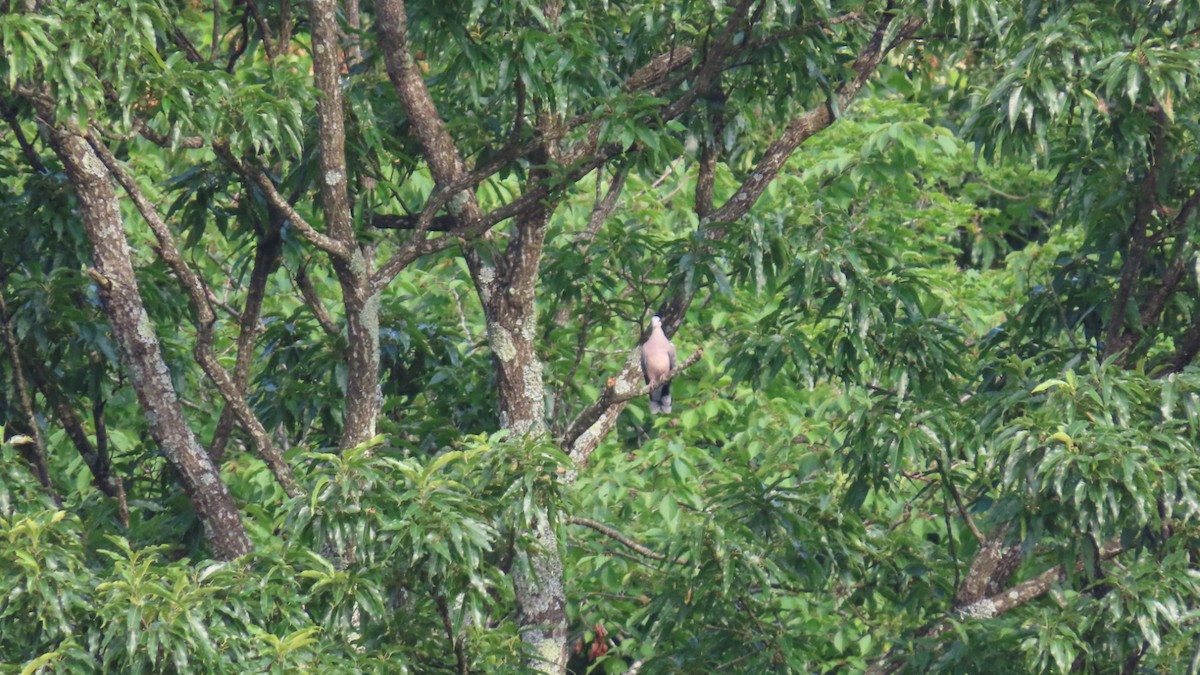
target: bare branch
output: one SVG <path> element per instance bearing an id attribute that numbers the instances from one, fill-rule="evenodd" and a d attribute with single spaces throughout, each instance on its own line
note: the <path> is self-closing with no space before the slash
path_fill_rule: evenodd
<path id="1" fill-rule="evenodd" d="M 52 374 L 35 361 L 30 363 L 30 375 L 36 389 L 41 392 L 79 454 L 91 471 L 95 483 L 105 495 L 117 501 L 118 515 L 123 525 L 129 527 L 128 508 L 122 480 L 119 475 L 113 473 L 107 446 L 107 437 L 103 411 L 106 403 L 101 399 L 93 402 L 92 415 L 96 433 L 96 445 L 92 444 L 77 414 L 62 392 Z"/>
<path id="2" fill-rule="evenodd" d="M 729 54 L 734 36 L 743 31 L 749 32 L 749 25 L 745 22 L 750 9 L 756 0 L 743 0 L 733 10 L 723 31 L 708 47 L 695 71 L 688 90 L 679 98 L 667 105 L 662 112 L 663 119 L 669 120 L 677 117 L 690 107 L 702 93 L 708 91 L 710 85 L 723 69 L 726 58 Z"/>
<path id="3" fill-rule="evenodd" d="M 824 28 L 862 19 L 866 16 L 861 12 L 855 11 L 827 19 L 812 21 L 758 39 L 750 40 L 748 44 L 749 48 L 759 48 L 802 35 L 816 28 Z"/>
<path id="4" fill-rule="evenodd" d="M 249 45 L 249 14 L 248 10 L 242 13 L 242 17 L 240 21 L 241 34 L 241 40 L 236 40 L 228 56 L 225 71 L 232 74 L 237 62 L 247 49 Z"/>
<path id="5" fill-rule="evenodd" d="M 218 141 L 213 146 L 214 151 L 229 165 L 261 189 L 268 202 L 286 216 L 293 226 L 308 240 L 320 249 L 341 261 L 348 262 L 352 255 L 351 246 L 318 231 L 302 217 L 284 197 L 280 195 L 273 182 L 260 168 L 249 162 L 242 162 L 233 156 L 227 145 Z"/>
<path id="6" fill-rule="evenodd" d="M 183 50 L 189 62 L 194 63 L 200 63 L 204 62 L 204 58 L 183 32 L 182 30 L 177 27 L 171 33 L 172 38 L 178 47 Z"/>
<path id="7" fill-rule="evenodd" d="M 474 219 L 465 216 L 468 211 L 479 212 L 472 193 L 461 186 L 473 179 L 466 174 L 461 181 L 440 189 L 431 195 L 414 226 L 414 235 L 387 261 L 381 266 L 372 279 L 377 291 L 388 284 L 401 270 L 422 256 L 441 251 L 482 235 L 497 224 L 562 191 L 562 185 L 568 185 L 602 165 L 621 150 L 617 146 L 611 146 L 557 176 L 559 180 L 553 188 L 548 181 L 542 181 L 512 201 Z M 466 199 L 453 201 L 458 205 L 470 204 L 457 219 L 458 225 L 445 236 L 427 240 L 423 236 L 435 219 L 434 214 L 456 194 L 465 195 Z"/>
<path id="8" fill-rule="evenodd" d="M 1066 578 L 1067 572 L 1062 566 L 1057 566 L 1035 577 L 1007 589 L 958 608 L 954 612 L 958 621 L 994 618 L 1026 604 L 1042 596 L 1056 584 Z M 903 668 L 907 661 L 907 654 L 891 650 L 868 668 L 867 673 L 878 675 L 894 672 Z M 930 639 L 938 637 L 953 629 L 955 622 L 948 618 L 934 624 L 921 632 L 922 636 Z M 1104 544 L 1100 549 L 1097 557 L 1099 561 L 1108 561 L 1124 551 L 1119 539 L 1115 539 Z M 1084 569 L 1081 561 L 1075 567 L 1076 572 Z"/>
<path id="9" fill-rule="evenodd" d="M 175 148 L 198 149 L 206 147 L 208 143 L 201 137 L 195 136 L 172 138 L 157 132 L 147 126 L 142 119 L 134 119 L 134 131 L 153 143 L 164 148 Z"/>
<path id="10" fill-rule="evenodd" d="M 1179 345 L 1169 361 L 1169 367 L 1167 372 L 1179 372 L 1192 362 L 1200 350 L 1200 316 L 1197 316 L 1193 321 L 1184 335 L 1179 341 Z"/>
<path id="11" fill-rule="evenodd" d="M 673 379 L 680 373 L 694 364 L 703 356 L 704 350 L 698 349 L 686 359 L 679 363 L 665 376 L 639 387 L 628 389 L 618 386 L 620 380 L 616 377 L 610 377 L 599 400 L 579 414 L 558 441 L 561 447 L 570 448 L 583 433 L 600 419 L 601 415 L 610 407 L 648 394 L 652 390 Z"/>
<path id="12" fill-rule="evenodd" d="M 679 46 L 656 56 L 636 71 L 627 79 L 622 88 L 625 92 L 630 92 L 651 89 L 663 82 L 667 75 L 690 62 L 696 50 L 689 46 Z"/>
<path id="13" fill-rule="evenodd" d="M 276 53 L 271 34 L 270 28 L 258 7 L 255 0 L 244 0 L 260 32 L 264 44 L 268 59 L 276 57 Z"/>
<path id="14" fill-rule="evenodd" d="M 831 105 L 835 104 L 839 110 L 845 110 L 856 97 L 891 48 L 909 39 L 922 24 L 921 19 L 914 17 L 906 19 L 899 30 L 896 43 L 884 46 L 883 41 L 889 27 L 896 17 L 890 11 L 883 14 L 872 37 L 858 56 L 853 66 L 855 77 L 841 84 L 836 91 L 836 101 L 795 117 L 787 126 L 778 139 L 769 146 L 749 176 L 724 205 L 709 214 L 703 225 L 734 222 L 744 216 L 757 201 L 769 183 L 773 181 L 786 161 L 801 144 L 836 121 Z M 719 226 L 710 229 L 710 236 L 724 234 L 724 229 Z"/>
<path id="15" fill-rule="evenodd" d="M 418 229 L 421 219 L 421 215 L 375 214 L 371 216 L 370 226 L 379 229 L 412 230 Z M 424 228 L 425 231 L 436 232 L 453 232 L 457 225 L 457 220 L 449 215 L 439 215 L 432 218 Z"/>
<path id="16" fill-rule="evenodd" d="M 597 196 L 585 230 L 577 237 L 576 242 L 586 248 L 594 239 L 600 228 L 615 209 L 623 190 L 628 173 L 628 169 L 622 168 L 615 173 L 602 199 L 600 195 L 601 171 L 597 170 L 596 183 Z"/>
<path id="17" fill-rule="evenodd" d="M 133 179 L 94 132 L 87 132 L 87 141 L 109 172 L 123 188 L 154 234 L 159 246 L 159 255 L 172 270 L 189 298 L 194 313 L 197 332 L 194 354 L 205 372 L 218 388 L 227 406 L 231 407 L 244 431 L 252 438 L 259 454 L 289 496 L 296 496 L 302 493 L 282 455 L 225 370 L 219 363 L 213 351 L 213 326 L 216 320 L 208 301 L 205 285 L 180 253 L 170 230 Z"/>
<path id="18" fill-rule="evenodd" d="M 219 52 L 220 34 L 220 10 L 221 0 L 212 0 L 212 29 L 209 61 L 215 61 Z"/>
<path id="19" fill-rule="evenodd" d="M 456 637 L 448 604 L 444 595 L 439 590 L 434 590 L 432 594 L 443 622 L 443 626 L 456 658 L 458 675 L 468 675 L 470 668 L 462 638 Z"/>
<path id="20" fill-rule="evenodd" d="M 941 458 L 938 462 L 941 470 L 944 485 L 951 495 L 961 516 L 976 539 L 981 546 L 986 545 L 987 539 L 977 527 L 966 508 L 950 473 L 949 457 L 947 452 L 943 450 Z"/>
<path id="21" fill-rule="evenodd" d="M 712 139 L 704 139 L 702 146 L 695 191 L 695 212 L 702 219 L 712 212 L 713 206 L 715 178 L 717 163 L 717 155 L 715 144 Z"/>
<path id="22" fill-rule="evenodd" d="M 606 524 L 587 518 L 572 516 L 567 518 L 567 522 L 571 524 L 586 527 L 600 533 L 621 544 L 630 550 L 644 557 L 661 562 L 665 561 L 677 564 L 688 564 L 686 560 L 678 559 L 669 559 L 666 555 L 659 553 L 623 534 L 618 530 Z"/>
<path id="23" fill-rule="evenodd" d="M 24 155 L 32 168 L 40 174 L 47 174 L 48 170 L 42 161 L 40 156 L 25 135 L 22 129 L 14 111 L 7 102 L 0 100 L 0 111 L 12 130 Z"/>
<path id="24" fill-rule="evenodd" d="M 993 618 L 1025 604 L 1039 597 L 1049 591 L 1053 584 L 1066 578 L 1066 571 L 1062 566 L 1058 566 L 1011 588 L 956 610 L 960 618 Z M 1100 550 L 1098 557 L 1100 561 L 1108 561 L 1125 550 L 1118 539 L 1106 543 Z M 944 620 L 929 632 L 929 637 L 936 637 L 951 629 L 951 624 Z M 1083 570 L 1083 562 L 1076 564 L 1076 571 Z"/>
<path id="25" fill-rule="evenodd" d="M 1141 319 L 1143 325 L 1152 325 L 1157 323 L 1168 300 L 1173 296 L 1186 273 L 1185 255 L 1188 230 L 1184 227 L 1200 201 L 1200 188 L 1193 191 L 1169 226 L 1164 229 L 1164 234 L 1169 232 L 1175 235 L 1177 253 L 1162 276 L 1160 284 L 1147 297 L 1142 304 Z"/>
<path id="26" fill-rule="evenodd" d="M 239 318 L 239 333 L 236 346 L 237 353 L 234 367 L 233 382 L 237 391 L 244 397 L 248 383 L 255 342 L 259 332 L 259 322 L 270 274 L 274 270 L 282 243 L 281 233 L 283 217 L 271 208 L 271 218 L 267 228 L 258 238 L 243 310 Z M 222 411 L 209 448 L 209 454 L 218 462 L 222 455 L 235 419 L 234 411 L 227 405 Z"/>
<path id="27" fill-rule="evenodd" d="M 379 0 L 376 4 L 376 21 L 388 75 L 406 113 L 415 135 L 423 148 L 433 177 L 439 185 L 449 185 L 460 180 L 464 172 L 464 165 L 461 154 L 446 128 L 445 123 L 435 105 L 411 52 L 405 4 L 403 0 Z M 473 195 L 464 191 L 462 203 L 455 206 L 469 221 L 478 218 L 478 208 Z"/>
<path id="28" fill-rule="evenodd" d="M 348 175 L 345 156 L 345 128 L 341 76 L 343 61 L 338 36 L 336 0 L 312 0 L 309 13 L 312 30 L 314 83 L 320 94 L 317 102 L 319 159 L 321 172 L 319 182 L 321 199 L 327 230 L 348 254 L 355 242 L 347 187 Z"/>
<path id="29" fill-rule="evenodd" d="M 337 336 L 340 331 L 328 312 L 307 274 L 306 267 L 302 266 L 295 274 L 294 280 L 306 303 L 313 312 L 315 317 L 322 328 L 328 335 Z"/>

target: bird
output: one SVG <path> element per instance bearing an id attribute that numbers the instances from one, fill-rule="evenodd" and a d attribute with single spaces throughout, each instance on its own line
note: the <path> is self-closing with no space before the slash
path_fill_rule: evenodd
<path id="1" fill-rule="evenodd" d="M 676 349 L 662 329 L 662 319 L 655 315 L 652 319 L 652 328 L 650 336 L 642 346 L 641 353 L 641 365 L 646 384 L 650 384 L 663 378 L 674 369 L 676 362 Z M 672 404 L 669 379 L 651 391 L 649 395 L 650 412 L 655 413 L 671 413 Z"/>

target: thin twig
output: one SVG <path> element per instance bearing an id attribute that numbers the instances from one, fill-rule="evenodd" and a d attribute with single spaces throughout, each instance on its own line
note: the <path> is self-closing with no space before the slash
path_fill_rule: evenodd
<path id="1" fill-rule="evenodd" d="M 659 553 L 623 534 L 619 530 L 600 522 L 590 519 L 571 515 L 566 521 L 571 524 L 586 527 L 602 534 L 644 557 L 661 562 L 665 561 L 677 564 L 688 564 L 688 561 L 681 559 L 671 559 L 667 556 Z"/>
<path id="2" fill-rule="evenodd" d="M 960 514 L 971 531 L 982 547 L 986 542 L 986 538 L 977 527 L 966 508 L 949 471 L 950 465 L 948 454 L 943 448 L 942 454 L 942 458 L 939 462 L 944 484 L 952 497 Z"/>
<path id="3" fill-rule="evenodd" d="M 456 637 L 447 601 L 441 592 L 434 590 L 433 595 L 443 622 L 444 629 L 454 651 L 459 675 L 469 675 L 469 664 L 466 657 L 463 641 L 460 637 Z"/>
<path id="4" fill-rule="evenodd" d="M 17 444 L 22 453 L 30 462 L 39 481 L 47 492 L 61 506 L 61 500 L 54 491 L 50 477 L 43 438 L 33 406 L 32 399 L 24 373 L 15 335 L 9 320 L 9 316 L 3 293 L 0 291 L 0 329 L 3 333 L 3 338 L 10 355 L 15 384 L 21 408 L 31 435 L 26 442 Z"/>
<path id="5" fill-rule="evenodd" d="M 306 266 L 302 265 L 294 276 L 294 280 L 305 302 L 310 308 L 322 329 L 330 336 L 336 336 L 340 334 L 340 330 L 327 310 L 307 274 Z"/>

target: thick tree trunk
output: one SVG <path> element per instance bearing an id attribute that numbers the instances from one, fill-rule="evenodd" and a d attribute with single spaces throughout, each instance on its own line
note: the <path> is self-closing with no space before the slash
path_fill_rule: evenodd
<path id="1" fill-rule="evenodd" d="M 346 265 L 335 260 L 334 268 L 341 286 L 346 317 L 348 349 L 346 356 L 347 372 L 343 426 L 340 447 L 346 449 L 362 444 L 375 436 L 377 419 L 381 409 L 379 324 L 380 294 L 373 289 L 371 279 L 371 263 L 356 246 L 350 264 Z"/>
<path id="2" fill-rule="evenodd" d="M 317 102 L 319 159 L 321 168 L 320 195 L 327 232 L 349 255 L 334 256 L 333 266 L 342 290 L 347 324 L 347 376 L 341 445 L 344 450 L 374 438 L 381 403 L 379 373 L 379 294 L 373 283 L 373 255 L 365 253 L 357 243 L 352 222 L 347 184 L 348 176 L 345 155 L 345 130 L 341 76 L 344 62 L 339 44 L 341 35 L 337 20 L 338 7 L 336 0 L 310 0 L 310 20 L 312 24 L 314 82 L 321 94 Z"/>
<path id="3" fill-rule="evenodd" d="M 214 554 L 220 559 L 231 559 L 249 552 L 251 546 L 236 506 L 217 469 L 197 441 L 185 419 L 155 332 L 144 307 L 129 254 L 117 198 L 107 170 L 84 138 L 76 132 L 52 127 L 53 145 L 75 190 L 96 267 L 95 276 L 104 310 L 112 326 L 125 368 L 146 416 L 151 435 L 180 476 Z"/>
<path id="4" fill-rule="evenodd" d="M 516 436 L 537 437 L 547 435 L 543 367 L 536 351 L 537 319 L 535 293 L 546 228 L 551 212 L 548 206 L 540 205 L 517 217 L 510 244 L 494 265 L 487 264 L 475 250 L 467 250 L 466 257 L 484 308 L 497 383 L 498 405 L 501 424 Z M 539 513 L 531 533 L 534 545 L 531 550 L 517 551 L 518 560 L 512 572 L 523 643 L 536 655 L 527 665 L 538 672 L 564 673 L 568 656 L 566 603 L 562 563 L 555 529 L 545 513 Z"/>

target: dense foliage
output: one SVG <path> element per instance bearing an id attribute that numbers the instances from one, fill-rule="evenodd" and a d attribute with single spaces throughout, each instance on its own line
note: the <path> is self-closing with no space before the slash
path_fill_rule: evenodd
<path id="1" fill-rule="evenodd" d="M 1200 176 L 1200 6 L 1181 0 L 711 2 L 147 0 L 0 1 L 0 104 L 7 126 L 0 143 L 0 426 L 0 672 L 1032 672 L 1156 672 L 1200 669 L 1200 258 L 1196 249 Z M 636 349 L 657 313 L 680 353 L 671 415 L 648 413 Z"/>

